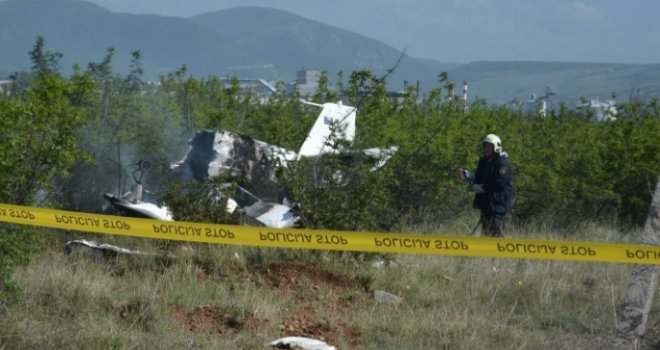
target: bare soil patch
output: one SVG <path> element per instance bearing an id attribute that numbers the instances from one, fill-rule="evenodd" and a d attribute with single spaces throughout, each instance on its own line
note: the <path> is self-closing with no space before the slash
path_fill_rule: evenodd
<path id="1" fill-rule="evenodd" d="M 294 290 L 301 287 L 312 286 L 313 290 L 319 288 L 349 290 L 360 290 L 364 289 L 361 282 L 354 279 L 350 279 L 338 276 L 319 267 L 309 263 L 298 261 L 287 261 L 270 264 L 261 268 L 257 272 L 266 283 L 266 287 L 287 290 Z"/>
<path id="2" fill-rule="evenodd" d="M 315 309 L 310 307 L 303 307 L 294 314 L 283 319 L 280 327 L 282 336 L 294 336 L 307 337 L 321 340 L 331 344 L 337 344 L 337 341 L 341 339 L 345 341 L 353 347 L 356 347 L 362 332 L 358 328 L 349 326 L 344 323 L 332 324 L 320 320 Z"/>
<path id="3" fill-rule="evenodd" d="M 256 318 L 250 315 L 244 316 L 238 316 L 234 314 L 229 310 L 224 310 L 215 306 L 208 306 L 198 307 L 188 312 L 184 307 L 179 306 L 174 308 L 172 312 L 173 317 L 186 329 L 192 332 L 204 332 L 222 334 L 227 334 L 241 332 L 254 332 L 259 330 L 267 321 Z"/>
<path id="4" fill-rule="evenodd" d="M 338 276 L 318 266 L 303 261 L 285 261 L 262 266 L 253 271 L 258 288 L 285 294 L 295 294 L 300 298 L 297 309 L 291 310 L 279 320 L 272 320 L 279 328 L 281 336 L 294 336 L 307 337 L 322 340 L 330 344 L 335 344 L 340 340 L 349 344 L 352 348 L 356 348 L 362 332 L 356 327 L 348 324 L 348 316 L 355 291 L 366 292 L 363 281 Z M 237 316 L 229 310 L 224 310 L 216 306 L 202 306 L 189 311 L 183 305 L 172 309 L 172 315 L 182 327 L 192 332 L 205 332 L 221 334 L 238 334 L 242 332 L 254 333 L 272 324 L 270 320 L 261 320 L 251 315 Z M 313 293 L 298 293 L 303 290 L 310 291 L 332 290 L 332 293 L 325 293 L 330 296 L 321 300 L 311 297 L 307 299 L 304 295 L 313 295 Z M 327 321 L 318 316 L 322 309 L 334 311 L 333 319 L 346 321 Z M 244 273 L 236 277 L 245 279 Z"/>

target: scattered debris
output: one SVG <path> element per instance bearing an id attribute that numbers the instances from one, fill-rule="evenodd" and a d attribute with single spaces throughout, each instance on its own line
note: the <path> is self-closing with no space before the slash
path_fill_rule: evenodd
<path id="1" fill-rule="evenodd" d="M 173 221 L 172 214 L 166 206 L 142 201 L 143 190 L 142 179 L 146 170 L 150 169 L 150 163 L 141 159 L 137 164 L 137 169 L 132 174 L 135 182 L 132 186 L 130 191 L 126 193 L 120 198 L 108 193 L 103 195 L 118 212 L 125 216 L 140 218 L 147 218 L 168 221 Z"/>
<path id="2" fill-rule="evenodd" d="M 288 349 L 311 350 L 336 350 L 336 348 L 320 340 L 315 339 L 311 338 L 299 337 L 284 337 L 271 342 L 265 345 L 268 347 L 275 349 Z"/>
<path id="3" fill-rule="evenodd" d="M 222 174 L 226 174 L 231 178 L 245 178 L 251 181 L 263 181 L 274 180 L 274 175 L 270 173 L 271 165 L 286 163 L 297 158 L 294 152 L 256 140 L 249 136 L 230 131 L 201 130 L 189 142 L 189 147 L 183 159 L 172 163 L 171 168 L 178 177 L 184 181 L 191 180 L 204 181 L 212 179 Z"/>
<path id="4" fill-rule="evenodd" d="M 383 291 L 379 290 L 375 290 L 377 291 L 374 291 L 374 298 L 377 302 L 393 304 L 399 304 L 402 302 L 402 298 L 393 294 Z"/>
<path id="5" fill-rule="evenodd" d="M 104 243 L 100 244 L 94 241 L 80 239 L 82 240 L 73 240 L 66 243 L 64 248 L 66 253 L 70 254 L 82 247 L 88 248 L 95 258 L 104 258 L 120 256 L 126 256 L 133 257 L 137 256 L 154 255 L 152 254 L 128 249 Z"/>
<path id="6" fill-rule="evenodd" d="M 247 215 L 255 219 L 267 227 L 282 228 L 293 227 L 300 218 L 297 213 L 298 204 L 291 206 L 285 201 L 286 204 L 282 204 L 265 201 L 254 195 L 240 186 L 236 185 L 238 197 L 235 201 L 243 210 Z"/>
<path id="7" fill-rule="evenodd" d="M 378 269 L 390 267 L 396 267 L 400 265 L 398 262 L 390 258 L 385 258 L 383 259 L 377 260 L 372 263 L 371 264 L 372 267 Z"/>
<path id="8" fill-rule="evenodd" d="M 113 195 L 108 193 L 104 193 L 104 197 L 112 204 L 112 206 L 124 216 L 140 218 L 147 218 L 168 221 L 173 221 L 172 215 L 166 206 L 160 206 L 156 204 L 137 200 L 133 202 L 122 198 L 118 198 Z"/>

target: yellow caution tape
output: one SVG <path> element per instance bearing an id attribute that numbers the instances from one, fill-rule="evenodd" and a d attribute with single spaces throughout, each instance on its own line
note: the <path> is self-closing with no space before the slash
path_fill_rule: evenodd
<path id="1" fill-rule="evenodd" d="M 660 247 L 647 245 L 611 244 L 583 242 L 548 241 L 542 240 L 413 234 L 338 231 L 301 229 L 279 229 L 230 225 L 164 221 L 75 212 L 4 204 L 0 204 L 0 221 L 12 223 L 62 229 L 148 238 L 233 245 L 372 252 L 416 254 L 430 254 L 460 256 L 537 259 L 648 264 L 660 264 Z"/>

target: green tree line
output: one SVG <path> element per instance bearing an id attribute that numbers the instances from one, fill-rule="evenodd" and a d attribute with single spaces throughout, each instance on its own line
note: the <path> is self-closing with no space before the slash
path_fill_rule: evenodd
<path id="1" fill-rule="evenodd" d="M 511 218 L 523 222 L 538 220 L 563 228 L 586 220 L 638 227 L 644 222 L 656 180 L 660 174 L 660 114 L 658 100 L 622 102 L 616 120 L 598 123 L 589 112 L 562 107 L 548 116 L 530 115 L 502 106 L 492 106 L 482 100 L 473 101 L 466 110 L 456 98 L 453 84 L 445 72 L 438 75 L 438 87 L 421 96 L 410 86 L 402 99 L 388 97 L 386 82 L 369 71 L 354 71 L 333 91 L 325 74 L 313 101 L 321 103 L 339 99 L 358 108 L 356 140 L 352 146 L 330 139 L 339 147 L 363 148 L 398 146 L 398 151 L 382 169 L 372 172 L 367 158 L 340 156 L 303 160 L 278 174 L 291 199 L 301 204 L 302 222 L 306 227 L 363 230 L 394 230 L 416 222 L 442 223 L 471 210 L 472 194 L 455 178 L 459 166 L 474 166 L 480 156 L 479 141 L 490 132 L 500 136 L 514 170 L 515 199 Z M 176 182 L 169 172 L 169 163 L 184 156 L 187 141 L 200 129 L 230 130 L 291 149 L 300 147 L 318 112 L 299 103 L 300 95 L 277 92 L 265 103 L 248 91 L 241 90 L 236 77 L 228 83 L 217 75 L 200 78 L 189 75 L 185 66 L 160 78 L 158 82 L 144 82 L 140 51 L 133 51 L 129 75 L 123 76 L 112 71 L 114 50 L 110 47 L 101 61 L 75 67 L 72 76 L 62 76 L 57 63 L 63 54 L 46 50 L 43 38 L 38 38 L 30 55 L 32 71 L 15 73 L 12 94 L 0 97 L 0 121 L 3 131 L 0 141 L 0 201 L 4 203 L 45 206 L 92 212 L 104 210 L 103 192 L 122 194 L 132 185 L 131 173 L 139 160 L 149 160 L 153 165 L 144 187 L 156 193 L 163 193 Z M 20 240 L 10 234 L 27 229 L 3 225 L 0 246 L 18 246 Z"/>

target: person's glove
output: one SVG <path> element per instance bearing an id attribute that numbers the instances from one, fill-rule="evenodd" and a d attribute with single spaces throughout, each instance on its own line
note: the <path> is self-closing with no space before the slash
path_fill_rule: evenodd
<path id="1" fill-rule="evenodd" d="M 474 179 L 473 178 L 472 174 L 468 170 L 464 168 L 460 168 L 459 171 L 459 178 L 463 181 L 470 183 L 472 183 Z"/>
<path id="2" fill-rule="evenodd" d="M 473 184 L 471 187 L 472 190 L 476 193 L 485 193 L 485 191 L 482 184 Z"/>

